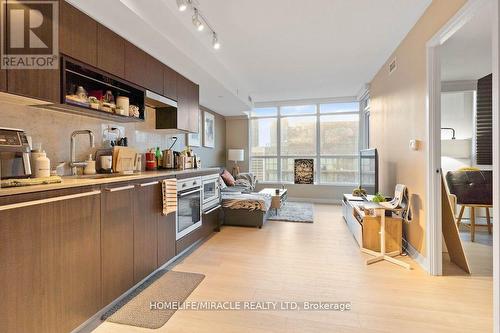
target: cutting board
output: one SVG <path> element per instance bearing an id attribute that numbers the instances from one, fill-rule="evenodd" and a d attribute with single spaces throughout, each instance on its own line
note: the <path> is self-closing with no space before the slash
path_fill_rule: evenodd
<path id="1" fill-rule="evenodd" d="M 114 172 L 123 173 L 132 173 L 134 172 L 137 153 L 135 149 L 128 147 L 113 147 L 113 168 Z"/>

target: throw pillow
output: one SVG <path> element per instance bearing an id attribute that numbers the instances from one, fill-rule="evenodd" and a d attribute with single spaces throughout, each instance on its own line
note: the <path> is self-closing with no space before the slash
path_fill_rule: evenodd
<path id="1" fill-rule="evenodd" d="M 221 176 L 219 176 L 220 189 L 222 190 L 226 188 L 227 188 L 227 186 Z"/>
<path id="2" fill-rule="evenodd" d="M 227 186 L 234 186 L 235 184 L 235 180 L 231 174 L 226 170 L 224 170 L 224 171 L 221 175 L 224 181 Z"/>

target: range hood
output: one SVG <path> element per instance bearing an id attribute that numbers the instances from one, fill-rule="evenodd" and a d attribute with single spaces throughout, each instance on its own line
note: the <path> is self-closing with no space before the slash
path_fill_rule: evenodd
<path id="1" fill-rule="evenodd" d="M 167 108 L 165 107 L 172 108 L 177 108 L 177 102 L 166 97 L 160 95 L 148 90 L 146 90 L 145 97 L 145 105 L 152 108 Z"/>

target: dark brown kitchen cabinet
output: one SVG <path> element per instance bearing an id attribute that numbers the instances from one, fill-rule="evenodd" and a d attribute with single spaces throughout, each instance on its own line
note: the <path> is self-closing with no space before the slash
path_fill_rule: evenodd
<path id="1" fill-rule="evenodd" d="M 158 260 L 158 223 L 160 215 L 161 191 L 161 187 L 158 181 L 151 181 L 153 182 L 140 183 L 136 185 L 134 204 L 134 259 L 133 263 L 134 271 L 134 282 L 136 283 L 143 279 L 157 268 Z"/>
<path id="2" fill-rule="evenodd" d="M 99 214 L 100 202 L 99 192 L 91 188 L 70 189 L 15 196 L 1 200 L 0 223 L 0 261 L 2 265 L 0 272 L 0 278 L 4 285 L 0 290 L 0 332 L 70 332 L 101 309 L 100 268 L 100 218 Z M 49 196 L 53 201 L 47 202 Z M 19 206 L 9 206 L 15 203 Z"/>
<path id="3" fill-rule="evenodd" d="M 0 90 L 15 94 L 52 102 L 60 102 L 60 71 L 57 69 L 12 69 L 10 70 L 2 70 L 0 74 Z M 8 40 L 9 35 L 8 30 L 6 34 Z"/>
<path id="4" fill-rule="evenodd" d="M 158 229 L 158 267 L 166 263 L 176 255 L 176 212 L 171 212 L 165 216 L 160 214 L 159 218 Z"/>
<path id="5" fill-rule="evenodd" d="M 189 114 L 189 131 L 195 133 L 199 133 L 200 129 L 199 128 L 199 119 L 200 115 L 199 100 L 199 85 L 192 83 L 189 86 L 189 99 L 190 103 Z"/>
<path id="6" fill-rule="evenodd" d="M 39 332 L 43 318 L 41 310 L 43 294 L 42 287 L 42 260 L 41 249 L 42 237 L 41 232 L 42 218 L 42 209 L 40 205 L 0 211 L 0 261 L 2 265 L 0 271 L 0 279 L 3 285 L 0 289 L 0 332 L 12 333 L 17 332 Z"/>
<path id="7" fill-rule="evenodd" d="M 134 223 L 133 214 L 134 186 L 126 183 L 120 183 L 115 186 L 103 188 L 101 196 L 101 239 L 102 259 L 101 263 L 102 277 L 102 299 L 104 307 L 125 292 L 134 284 L 134 267 L 133 263 L 134 259 Z"/>
<path id="8" fill-rule="evenodd" d="M 95 67 L 97 64 L 97 22 L 65 1 L 60 1 L 60 24 L 59 28 L 60 42 L 60 52 L 84 63 L 91 65 Z"/>
<path id="9" fill-rule="evenodd" d="M 156 129 L 175 129 L 196 134 L 199 130 L 199 86 L 179 74 L 176 81 L 177 103 L 178 104 L 177 108 L 165 108 L 156 110 Z"/>
<path id="10" fill-rule="evenodd" d="M 140 86 L 144 87 L 147 81 L 146 76 L 146 65 L 147 55 L 145 52 L 134 45 L 126 41 L 125 46 L 125 79 Z"/>
<path id="11" fill-rule="evenodd" d="M 60 74 L 59 70 L 40 69 L 36 70 L 25 69 L 7 70 L 7 92 L 15 94 L 38 99 L 55 103 L 60 103 Z"/>
<path id="12" fill-rule="evenodd" d="M 177 78 L 177 95 L 178 99 L 177 120 L 177 128 L 182 130 L 189 131 L 190 129 L 190 119 L 189 121 L 191 104 L 190 97 L 191 99 L 190 86 L 191 81 L 180 75 Z"/>
<path id="13" fill-rule="evenodd" d="M 0 91 L 4 92 L 7 91 L 7 74 L 6 70 L 0 69 Z"/>
<path id="14" fill-rule="evenodd" d="M 164 65 L 158 60 L 151 56 L 147 55 L 146 60 L 146 75 L 145 88 L 159 94 L 163 94 L 164 76 L 163 71 Z"/>
<path id="15" fill-rule="evenodd" d="M 126 41 L 121 37 L 109 29 L 98 23 L 97 30 L 97 67 L 102 70 L 121 78 L 125 77 L 125 45 Z"/>
<path id="16" fill-rule="evenodd" d="M 102 307 L 101 300 L 101 278 L 100 219 L 100 191 L 89 191 L 80 193 L 81 197 L 58 201 L 42 205 L 42 239 L 41 243 L 42 261 L 42 290 L 44 295 L 41 308 L 43 316 L 42 325 L 43 331 L 50 332 L 70 332 L 88 319 Z M 69 195 L 72 191 L 64 191 Z"/>
<path id="17" fill-rule="evenodd" d="M 177 79 L 178 73 L 176 72 L 172 69 L 167 66 L 163 66 L 163 76 L 164 74 L 163 83 L 163 95 L 173 100 L 177 101 L 178 97 L 177 96 Z"/>

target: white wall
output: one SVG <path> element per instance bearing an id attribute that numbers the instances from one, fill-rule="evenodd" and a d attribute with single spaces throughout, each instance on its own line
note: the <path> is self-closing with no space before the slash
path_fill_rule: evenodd
<path id="1" fill-rule="evenodd" d="M 441 94 L 441 127 L 450 127 L 456 129 L 456 137 L 457 141 L 466 139 L 472 141 L 474 134 L 474 117 L 475 91 L 455 91 L 453 92 L 445 92 Z M 446 156 L 446 144 L 450 144 L 450 140 L 442 146 L 442 168 L 444 172 L 455 170 L 465 166 L 470 166 L 473 164 L 472 157 L 472 144 L 469 149 L 470 158 L 452 158 Z M 447 130 L 442 130 L 442 140 L 451 139 L 452 135 L 451 131 Z"/>

